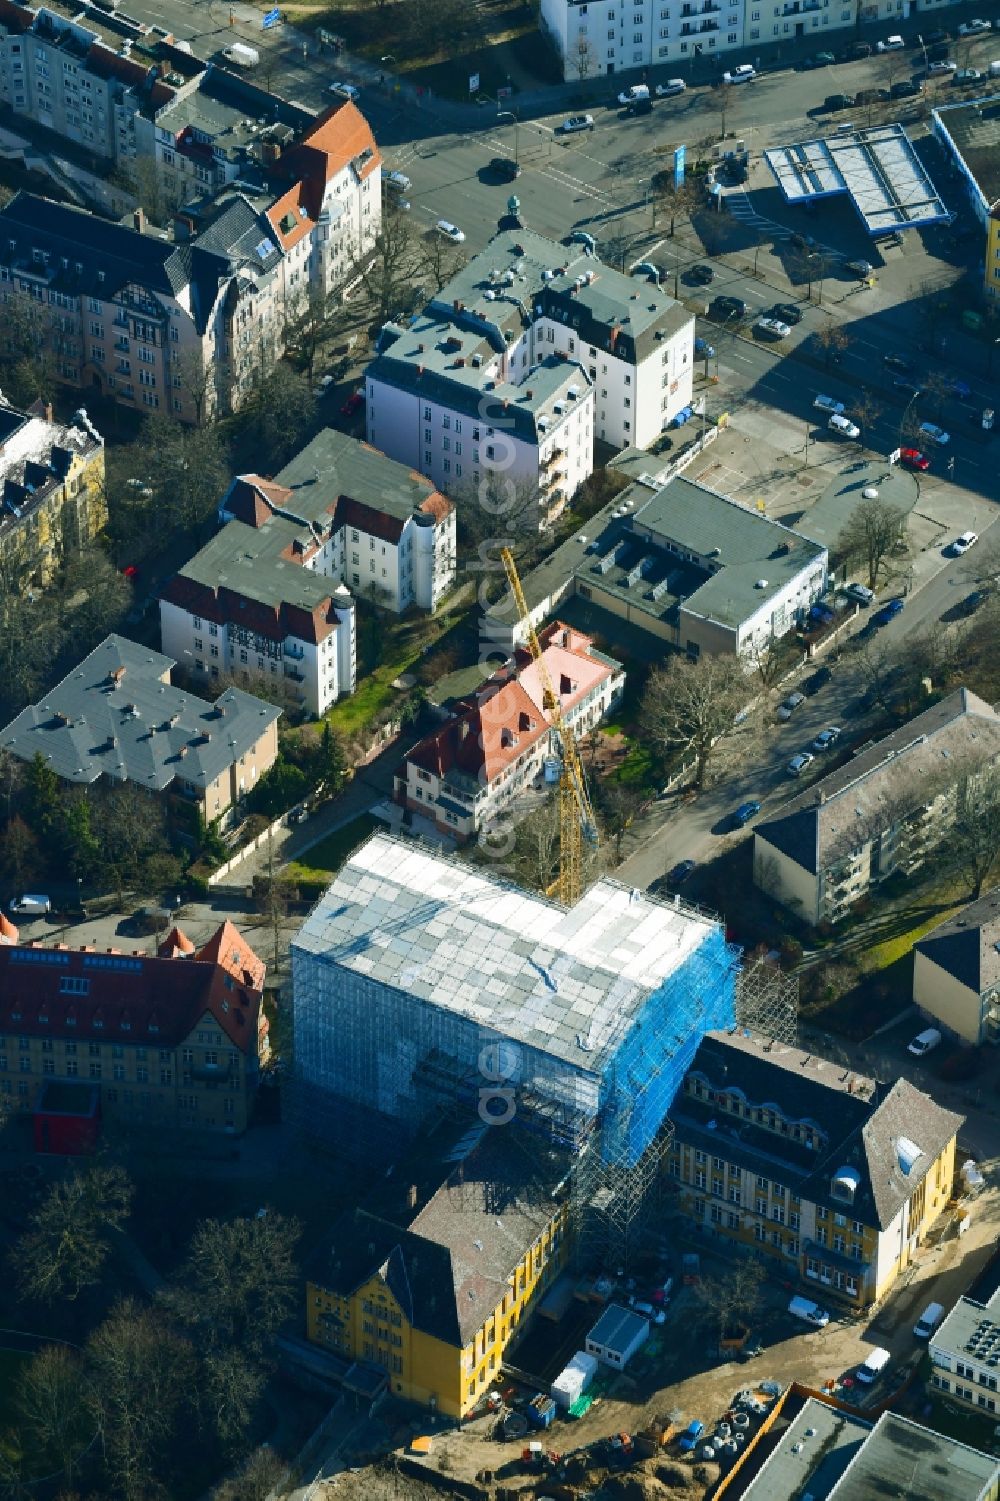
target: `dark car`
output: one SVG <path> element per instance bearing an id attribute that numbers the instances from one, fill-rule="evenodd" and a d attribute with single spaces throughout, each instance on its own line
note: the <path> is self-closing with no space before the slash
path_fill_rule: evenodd
<path id="1" fill-rule="evenodd" d="M 833 53 L 822 51 L 814 55 L 805 59 L 802 64 L 802 67 L 807 70 L 812 70 L 829 66 L 835 63 L 836 59 Z"/>
<path id="2" fill-rule="evenodd" d="M 668 873 L 666 879 L 667 883 L 674 886 L 678 886 L 684 883 L 696 867 L 696 861 L 688 859 L 677 863 Z"/>
<path id="3" fill-rule="evenodd" d="M 923 43 L 928 47 L 948 42 L 950 38 L 950 34 L 947 30 L 941 29 L 935 29 L 923 34 Z"/>
<path id="4" fill-rule="evenodd" d="M 642 96 L 631 100 L 626 107 L 626 113 L 631 116 L 651 115 L 653 108 L 653 102 L 651 97 Z"/>
<path id="5" fill-rule="evenodd" d="M 986 597 L 985 591 L 979 590 L 974 590 L 960 601 L 943 612 L 941 618 L 945 621 L 951 621 L 966 618 L 975 612 L 983 602 Z"/>
<path id="6" fill-rule="evenodd" d="M 895 99 L 919 96 L 922 91 L 922 85 L 919 80 L 911 78 L 900 80 L 892 85 L 890 93 L 892 98 Z"/>
<path id="7" fill-rule="evenodd" d="M 810 236 L 805 236 L 800 233 L 793 233 L 790 238 L 790 242 L 793 248 L 802 251 L 814 248 L 816 241 Z"/>
<path id="8" fill-rule="evenodd" d="M 909 399 L 913 399 L 923 394 L 924 387 L 908 376 L 896 376 L 893 380 L 893 388 L 903 393 Z"/>
<path id="9" fill-rule="evenodd" d="M 747 823 L 761 811 L 761 803 L 756 800 L 748 800 L 740 805 L 734 812 L 732 820 L 734 827 L 739 828 L 745 827 Z"/>
<path id="10" fill-rule="evenodd" d="M 861 106 L 883 102 L 887 102 L 891 96 L 889 90 L 881 88 L 861 90 L 856 96 L 856 105 Z"/>
<path id="11" fill-rule="evenodd" d="M 522 169 L 520 163 L 505 157 L 494 157 L 489 164 L 490 173 L 501 180 L 507 182 L 516 180 L 521 174 Z"/>
<path id="12" fill-rule="evenodd" d="M 829 667 L 823 666 L 816 670 L 801 683 L 801 690 L 811 697 L 831 680 L 832 672 Z"/>
<path id="13" fill-rule="evenodd" d="M 911 372 L 913 368 L 912 364 L 902 356 L 895 354 L 887 354 L 883 356 L 883 363 L 889 369 L 903 374 L 907 374 Z"/>
<path id="14" fill-rule="evenodd" d="M 824 625 L 832 624 L 835 618 L 834 613 L 829 607 L 817 602 L 810 607 L 809 614 L 809 618 L 814 621 Z"/>
<path id="15" fill-rule="evenodd" d="M 688 268 L 684 275 L 684 279 L 691 284 L 702 285 L 710 284 L 714 279 L 714 268 L 706 264 L 698 264 Z"/>
<path id="16" fill-rule="evenodd" d="M 872 52 L 872 45 L 867 42 L 859 41 L 850 44 L 846 50 L 846 57 L 850 60 L 866 58 L 870 56 Z"/>
<path id="17" fill-rule="evenodd" d="M 946 39 L 933 44 L 927 43 L 927 62 L 942 61 L 948 60 L 951 48 L 949 43 Z"/>
<path id="18" fill-rule="evenodd" d="M 746 318 L 749 310 L 748 305 L 742 300 L 731 296 L 721 295 L 714 298 L 710 305 L 710 313 L 712 317 L 723 321 Z"/>
<path id="19" fill-rule="evenodd" d="M 831 112 L 853 107 L 854 103 L 854 99 L 852 95 L 841 93 L 828 95 L 823 105 L 825 110 Z"/>
<path id="20" fill-rule="evenodd" d="M 775 303 L 770 310 L 768 315 L 791 326 L 795 326 L 801 322 L 803 317 L 803 312 L 797 305 L 784 303 Z"/>
<path id="21" fill-rule="evenodd" d="M 341 414 L 346 417 L 351 417 L 364 405 L 364 392 L 359 390 L 352 393 L 343 404 L 341 410 Z"/>
<path id="22" fill-rule="evenodd" d="M 904 601 L 900 598 L 892 598 L 872 617 L 873 624 L 877 627 L 889 624 L 904 608 Z"/>

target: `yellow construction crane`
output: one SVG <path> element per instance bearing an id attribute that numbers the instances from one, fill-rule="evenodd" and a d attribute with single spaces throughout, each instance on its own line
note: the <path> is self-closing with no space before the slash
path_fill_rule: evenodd
<path id="1" fill-rule="evenodd" d="M 561 746 L 561 769 L 559 789 L 560 831 L 560 862 L 558 879 L 547 891 L 548 896 L 557 893 L 564 906 L 572 906 L 580 897 L 582 889 L 582 844 L 584 839 L 593 846 L 598 843 L 598 830 L 584 771 L 571 728 L 563 718 L 560 699 L 549 675 L 537 635 L 531 623 L 530 615 L 512 553 L 504 547 L 501 557 L 520 620 L 525 630 L 528 648 L 537 667 L 542 687 L 544 706 Z"/>

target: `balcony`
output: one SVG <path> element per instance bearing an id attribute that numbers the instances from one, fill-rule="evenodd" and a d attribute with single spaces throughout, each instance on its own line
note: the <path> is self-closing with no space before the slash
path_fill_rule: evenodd
<path id="1" fill-rule="evenodd" d="M 115 340 L 114 349 L 119 352 L 128 353 L 130 349 L 129 338 L 122 336 Z"/>
<path id="2" fill-rule="evenodd" d="M 810 12 L 816 12 L 824 8 L 824 0 L 792 0 L 784 5 L 782 13 L 785 16 Z"/>
<path id="3" fill-rule="evenodd" d="M 228 1079 L 231 1071 L 231 1066 L 228 1062 L 211 1064 L 211 1063 L 193 1064 L 186 1072 L 189 1072 L 192 1079 L 202 1082 L 209 1082 L 213 1081 L 220 1082 Z"/>
<path id="4" fill-rule="evenodd" d="M 295 668 L 284 667 L 284 677 L 297 683 L 301 683 L 305 681 L 305 676 L 302 672 Z"/>
<path id="5" fill-rule="evenodd" d="M 305 652 L 303 647 L 293 645 L 285 644 L 283 648 L 284 655 L 291 659 L 300 661 L 304 659 Z"/>

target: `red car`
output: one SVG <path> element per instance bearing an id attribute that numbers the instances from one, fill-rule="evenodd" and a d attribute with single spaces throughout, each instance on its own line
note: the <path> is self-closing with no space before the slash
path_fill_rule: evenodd
<path id="1" fill-rule="evenodd" d="M 346 417 L 350 417 L 354 415 L 364 403 L 364 395 L 363 391 L 355 391 L 346 400 L 341 409 L 341 414 Z"/>
<path id="2" fill-rule="evenodd" d="M 921 452 L 913 448 L 901 448 L 899 462 L 905 468 L 922 472 L 927 471 L 930 466 L 930 460 Z"/>

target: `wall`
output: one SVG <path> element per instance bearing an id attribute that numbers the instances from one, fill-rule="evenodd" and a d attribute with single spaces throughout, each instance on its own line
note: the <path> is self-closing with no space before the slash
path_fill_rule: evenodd
<path id="1" fill-rule="evenodd" d="M 918 949 L 915 948 L 912 989 L 913 1001 L 925 1018 L 937 1023 L 964 1042 L 977 1045 L 982 1042 L 981 1021 L 982 1003 L 979 995 L 961 983 Z"/>
<path id="2" fill-rule="evenodd" d="M 801 920 L 814 926 L 819 919 L 818 908 L 820 880 L 766 841 L 765 837 L 754 831 L 754 883 L 772 897 L 792 909 Z"/>

